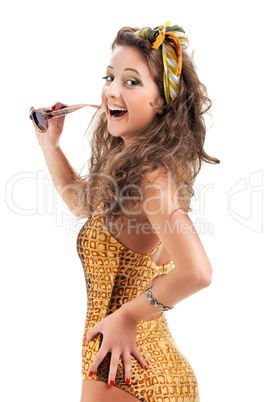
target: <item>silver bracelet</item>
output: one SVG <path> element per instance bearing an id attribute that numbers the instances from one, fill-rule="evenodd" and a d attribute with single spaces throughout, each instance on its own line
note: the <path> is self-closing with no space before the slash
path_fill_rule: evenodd
<path id="1" fill-rule="evenodd" d="M 154 305 L 158 310 L 167 311 L 172 309 L 175 307 L 170 307 L 164 306 L 160 303 L 158 303 L 156 299 L 153 296 L 151 292 L 151 290 L 152 286 L 148 288 L 146 292 L 146 298 L 149 300 L 150 304 Z"/>

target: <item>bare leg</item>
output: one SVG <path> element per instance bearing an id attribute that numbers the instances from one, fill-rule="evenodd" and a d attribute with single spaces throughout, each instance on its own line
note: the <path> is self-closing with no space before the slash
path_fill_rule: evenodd
<path id="1" fill-rule="evenodd" d="M 88 379 L 82 381 L 82 391 L 81 398 L 80 402 L 102 402 L 106 401 L 113 402 L 136 402 L 140 400 L 125 391 L 114 386 L 109 386 L 106 382 L 95 380 L 86 380 Z"/>

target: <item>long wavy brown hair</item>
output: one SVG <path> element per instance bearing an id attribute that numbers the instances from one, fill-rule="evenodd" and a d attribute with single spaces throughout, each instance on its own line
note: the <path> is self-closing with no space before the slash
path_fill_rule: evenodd
<path id="1" fill-rule="evenodd" d="M 132 143 L 125 148 L 122 137 L 114 137 L 107 131 L 107 120 L 103 105 L 95 113 L 86 132 L 91 146 L 91 154 L 88 164 L 88 174 L 77 181 L 78 191 L 75 192 L 76 200 L 79 193 L 79 207 L 76 212 L 77 219 L 88 217 L 102 201 L 107 212 L 106 216 L 113 220 L 122 215 L 122 206 L 127 210 L 142 201 L 141 184 L 147 173 L 160 169 L 165 172 L 169 172 L 174 180 L 179 198 L 186 212 L 191 211 L 190 204 L 191 198 L 194 194 L 193 186 L 195 179 L 201 168 L 203 162 L 214 164 L 221 163 L 217 158 L 209 156 L 204 150 L 206 130 L 204 114 L 208 112 L 211 106 L 211 101 L 207 96 L 207 90 L 204 84 L 199 81 L 193 61 L 186 51 L 182 51 L 182 69 L 180 81 L 180 91 L 176 98 L 167 105 L 164 97 L 163 74 L 163 65 L 161 53 L 161 48 L 153 50 L 150 42 L 137 34 L 138 28 L 123 27 L 118 32 L 112 44 L 112 51 L 118 46 L 130 46 L 139 50 L 147 63 L 164 103 L 162 114 L 156 113 L 152 122 L 143 133 L 138 135 Z"/>

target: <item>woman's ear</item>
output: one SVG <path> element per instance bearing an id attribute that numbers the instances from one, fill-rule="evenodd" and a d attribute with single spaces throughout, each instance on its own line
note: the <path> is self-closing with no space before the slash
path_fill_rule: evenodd
<path id="1" fill-rule="evenodd" d="M 156 101 L 155 107 L 156 106 L 158 108 L 157 113 L 159 114 L 163 114 L 163 109 L 161 109 L 161 105 L 162 106 L 164 105 L 164 101 L 162 97 L 159 95 Z"/>

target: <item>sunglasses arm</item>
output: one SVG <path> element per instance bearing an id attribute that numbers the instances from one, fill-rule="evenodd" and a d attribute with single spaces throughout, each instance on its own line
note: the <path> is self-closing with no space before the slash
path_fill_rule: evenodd
<path id="1" fill-rule="evenodd" d="M 67 114 L 71 113 L 86 106 L 94 107 L 95 108 L 99 109 L 100 107 L 100 106 L 89 104 L 81 104 L 77 105 L 73 105 L 65 107 L 62 107 L 61 109 L 54 111 L 47 111 L 43 113 L 50 119 L 57 117 L 63 116 Z"/>

